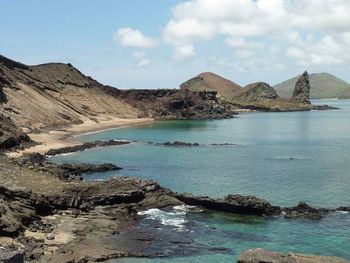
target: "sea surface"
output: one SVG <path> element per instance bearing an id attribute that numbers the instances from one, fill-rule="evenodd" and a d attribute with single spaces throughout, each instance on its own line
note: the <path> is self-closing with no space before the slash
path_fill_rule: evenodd
<path id="1" fill-rule="evenodd" d="M 111 176 L 130 176 L 157 180 L 162 185 L 170 188 L 175 191 L 220 197 L 230 193 L 235 194 L 253 195 L 266 199 L 275 205 L 292 206 L 303 200 L 312 206 L 332 208 L 342 206 L 350 206 L 350 100 L 316 100 L 313 104 L 326 104 L 339 107 L 339 110 L 277 113 L 243 113 L 233 119 L 205 121 L 170 121 L 111 130 L 80 136 L 83 141 L 118 139 L 135 140 L 133 144 L 123 146 L 100 148 L 52 158 L 58 162 L 87 162 L 98 163 L 111 162 L 123 167 L 123 170 L 86 176 L 86 180 L 105 179 Z M 199 251 L 192 251 L 182 257 L 142 259 L 133 258 L 119 259 L 111 262 L 235 262 L 239 253 L 247 249 L 259 247 L 286 252 L 291 251 L 344 257 L 350 260 L 350 214 L 343 212 L 334 213 L 319 221 L 301 220 L 289 220 L 278 218 L 268 219 L 260 217 L 235 215 L 223 213 L 205 212 L 180 212 L 176 210 L 169 212 L 164 212 L 159 210 L 145 211 L 141 225 L 146 228 L 156 222 L 163 226 L 164 235 L 171 234 L 185 236 L 196 243 Z M 165 147 L 154 144 L 175 140 L 201 144 L 197 147 Z"/>

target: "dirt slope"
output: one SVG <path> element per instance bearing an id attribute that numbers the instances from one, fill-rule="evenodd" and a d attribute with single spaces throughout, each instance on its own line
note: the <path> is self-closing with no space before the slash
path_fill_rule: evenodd
<path id="1" fill-rule="evenodd" d="M 26 132 L 61 127 L 81 123 L 87 120 L 101 121 L 116 118 L 129 118 L 148 117 L 158 119 L 176 119 L 191 118 L 195 119 L 212 118 L 227 118 L 232 113 L 226 105 L 216 99 L 216 95 L 205 92 L 197 93 L 191 91 L 175 90 L 138 90 L 126 91 L 103 85 L 90 77 L 86 76 L 70 64 L 51 63 L 34 66 L 28 66 L 0 56 L 0 112 L 5 116 L 10 117 L 12 121 Z"/>
<path id="2" fill-rule="evenodd" d="M 204 72 L 180 85 L 180 89 L 187 89 L 193 91 L 216 91 L 220 95 L 224 97 L 230 97 L 234 94 L 241 89 L 241 86 L 231 81 L 211 72 Z"/>

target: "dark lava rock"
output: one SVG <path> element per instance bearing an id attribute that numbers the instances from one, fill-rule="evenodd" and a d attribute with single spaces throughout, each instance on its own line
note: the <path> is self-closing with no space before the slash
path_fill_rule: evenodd
<path id="1" fill-rule="evenodd" d="M 257 83 L 248 85 L 248 86 L 241 90 L 243 91 L 234 97 L 234 100 L 236 100 L 247 103 L 257 102 L 269 100 L 275 100 L 279 97 L 275 89 L 268 84 L 263 82 L 259 82 Z"/>
<path id="2" fill-rule="evenodd" d="M 314 208 L 303 202 L 299 202 L 297 206 L 289 208 L 283 208 L 283 213 L 285 218 L 297 218 L 316 219 L 320 219 L 326 214 L 330 212 L 332 210 L 323 208 L 319 209 Z"/>
<path id="3" fill-rule="evenodd" d="M 238 144 L 228 143 L 213 143 L 210 145 L 215 146 L 235 146 Z"/>
<path id="4" fill-rule="evenodd" d="M 311 109 L 314 110 L 318 111 L 323 110 L 329 110 L 340 109 L 338 108 L 333 106 L 325 105 L 312 105 Z"/>
<path id="5" fill-rule="evenodd" d="M 39 219 L 39 217 L 36 213 L 34 207 L 31 207 L 30 202 L 27 198 L 29 199 L 30 193 L 26 194 L 22 197 L 23 192 L 16 192 L 10 191 L 4 187 L 0 186 L 0 236 L 7 236 L 11 237 L 16 236 L 21 232 L 22 232 L 26 224 L 28 224 Z M 24 200 L 22 199 L 24 196 Z"/>
<path id="6" fill-rule="evenodd" d="M 188 143 L 179 141 L 176 141 L 172 142 L 168 142 L 155 144 L 157 145 L 171 147 L 196 147 L 200 145 L 197 143 Z"/>
<path id="7" fill-rule="evenodd" d="M 40 262 L 41 257 L 44 255 L 44 241 L 40 239 L 36 239 L 32 237 L 20 237 L 16 240 L 25 246 L 25 262 Z"/>
<path id="8" fill-rule="evenodd" d="M 70 174 L 77 176 L 84 174 L 94 173 L 99 172 L 104 172 L 122 169 L 122 168 L 110 163 L 98 164 L 94 164 L 82 163 L 80 164 L 65 164 L 59 165 L 59 169 L 61 169 L 69 173 Z"/>
<path id="9" fill-rule="evenodd" d="M 265 215 L 278 215 L 281 211 L 280 207 L 273 206 L 265 200 L 252 196 L 228 195 L 222 199 L 222 198 L 215 199 L 205 196 L 194 196 L 188 193 L 177 195 L 177 198 L 186 204 L 191 205 L 195 205 L 204 207 L 208 209 L 219 211 L 230 212 L 240 214 Z"/>
<path id="10" fill-rule="evenodd" d="M 297 80 L 293 94 L 292 99 L 292 101 L 300 103 L 304 103 L 311 104 L 309 100 L 311 86 L 310 85 L 309 76 L 307 71 L 305 71 L 301 77 Z"/>
<path id="11" fill-rule="evenodd" d="M 253 249 L 246 251 L 239 256 L 237 263 L 349 263 L 350 261 L 341 258 L 335 257 L 331 257 L 311 255 L 300 254 L 290 253 L 286 254 L 282 253 L 274 252 L 259 248 Z"/>
<path id="12" fill-rule="evenodd" d="M 12 122 L 10 118 L 6 117 L 0 113 L 0 152 L 14 148 L 22 148 L 26 145 L 28 145 L 31 141 L 29 137 L 19 128 Z"/>
<path id="13" fill-rule="evenodd" d="M 44 222 L 40 220 L 35 220 L 37 221 L 33 221 L 30 225 L 29 223 L 28 229 L 33 232 L 47 233 L 51 233 L 54 229 L 55 228 L 54 224 L 46 222 Z"/>
<path id="14" fill-rule="evenodd" d="M 0 262 L 5 263 L 24 263 L 24 252 L 25 251 L 16 249 L 10 248 L 0 247 Z"/>
<path id="15" fill-rule="evenodd" d="M 14 159 L 15 162 L 22 166 L 25 166 L 31 169 L 40 171 L 47 172 L 63 180 L 69 181 L 82 180 L 82 175 L 87 174 L 99 172 L 104 172 L 122 169 L 121 167 L 115 165 L 110 163 L 98 164 L 79 163 L 73 164 L 57 164 L 49 161 L 46 156 L 36 153 L 32 154 L 26 154 L 18 159 Z"/>
<path id="16" fill-rule="evenodd" d="M 107 141 L 100 141 L 86 142 L 80 145 L 79 145 L 57 149 L 52 149 L 47 152 L 46 155 L 52 156 L 56 155 L 69 153 L 81 151 L 85 151 L 85 150 L 93 148 L 102 147 L 112 146 L 129 144 L 132 142 L 121 140 L 109 140 Z"/>

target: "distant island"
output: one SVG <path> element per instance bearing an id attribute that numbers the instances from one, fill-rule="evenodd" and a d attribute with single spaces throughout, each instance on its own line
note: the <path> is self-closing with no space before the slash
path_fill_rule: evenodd
<path id="1" fill-rule="evenodd" d="M 281 112 L 288 111 L 301 111 L 329 109 L 331 108 L 327 106 L 315 106 L 310 103 L 310 91 L 312 88 L 307 71 L 306 71 L 300 76 L 299 76 L 293 85 L 292 90 L 292 94 L 288 98 L 284 98 L 279 95 L 276 90 L 267 83 L 261 82 L 253 83 L 243 87 L 212 72 L 207 72 L 201 73 L 185 82 L 180 85 L 180 90 L 187 90 L 195 92 L 208 91 L 217 92 L 219 98 L 228 103 L 237 111 L 244 110 L 269 111 Z"/>
<path id="2" fill-rule="evenodd" d="M 311 87 L 310 96 L 311 99 L 325 99 L 329 98 L 350 99 L 350 84 L 343 80 L 331 74 L 327 73 L 313 73 L 309 75 Z M 274 86 L 275 89 L 280 96 L 284 98 L 288 98 L 292 96 L 295 83 L 300 76 L 299 75 L 285 81 Z"/>

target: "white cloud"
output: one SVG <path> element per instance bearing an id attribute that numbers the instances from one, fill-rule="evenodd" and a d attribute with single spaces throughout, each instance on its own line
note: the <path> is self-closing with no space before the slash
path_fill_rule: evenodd
<path id="1" fill-rule="evenodd" d="M 151 64 L 151 59 L 148 58 L 146 52 L 142 51 L 136 51 L 132 53 L 132 57 L 136 59 L 136 66 L 140 68 L 143 67 L 145 67 Z"/>
<path id="2" fill-rule="evenodd" d="M 253 42 L 249 42 L 243 38 L 231 38 L 233 37 L 229 38 L 228 37 L 227 42 L 226 40 L 228 46 L 236 48 L 256 49 L 259 49 L 263 47 L 264 45 L 261 43 Z"/>
<path id="3" fill-rule="evenodd" d="M 141 31 L 127 27 L 123 28 L 121 28 L 114 34 L 113 39 L 116 43 L 120 43 L 122 45 L 126 47 L 145 48 L 152 48 L 158 45 L 158 41 L 154 38 L 148 37 L 144 35 Z"/>
<path id="4" fill-rule="evenodd" d="M 195 56 L 194 48 L 193 45 L 185 45 L 181 46 L 177 46 L 175 47 L 174 58 L 178 60 L 184 60 L 192 57 Z"/>
<path id="5" fill-rule="evenodd" d="M 254 69 L 259 69 L 264 63 L 280 69 L 291 63 L 304 66 L 339 65 L 350 62 L 350 56 L 348 50 L 350 42 L 350 0 L 344 0 L 214 0 L 186 0 L 175 5 L 171 10 L 171 17 L 164 26 L 161 38 L 163 42 L 173 47 L 173 58 L 177 60 L 184 60 L 193 58 L 196 54 L 196 45 L 202 42 L 208 42 L 218 37 L 224 39 L 229 55 L 233 59 L 242 61 L 235 63 L 235 68 L 245 72 Z M 158 39 L 146 36 L 139 30 L 127 27 L 118 29 L 114 36 L 114 40 L 124 46 L 142 49 L 152 48 L 160 44 Z M 137 51 L 133 56 L 138 67 L 148 66 L 152 62 L 144 51 Z M 219 54 L 204 54 L 208 58 Z"/>
<path id="6" fill-rule="evenodd" d="M 234 49 L 237 57 L 253 57 L 257 54 L 252 52 L 267 47 L 265 51 L 267 57 L 279 54 L 287 54 L 286 58 L 293 58 L 298 64 L 309 65 L 340 64 L 350 61 L 346 49 L 350 42 L 350 0 L 218 0 L 188 0 L 175 5 L 172 9 L 172 16 L 163 29 L 163 40 L 174 47 L 174 57 L 178 59 L 185 59 L 195 56 L 195 46 L 198 42 L 209 41 L 218 36 L 224 36 L 227 46 Z M 251 62 L 246 64 L 250 66 Z"/>
<path id="7" fill-rule="evenodd" d="M 344 42 L 329 35 L 326 35 L 319 39 L 314 38 L 312 35 L 308 35 L 305 39 L 301 39 L 301 38 L 294 42 L 294 46 L 290 47 L 287 51 L 287 55 L 293 58 L 297 59 L 297 63 L 300 65 L 335 65 L 344 63 L 350 60 L 350 56 L 347 51 L 348 49 L 348 44 Z"/>

